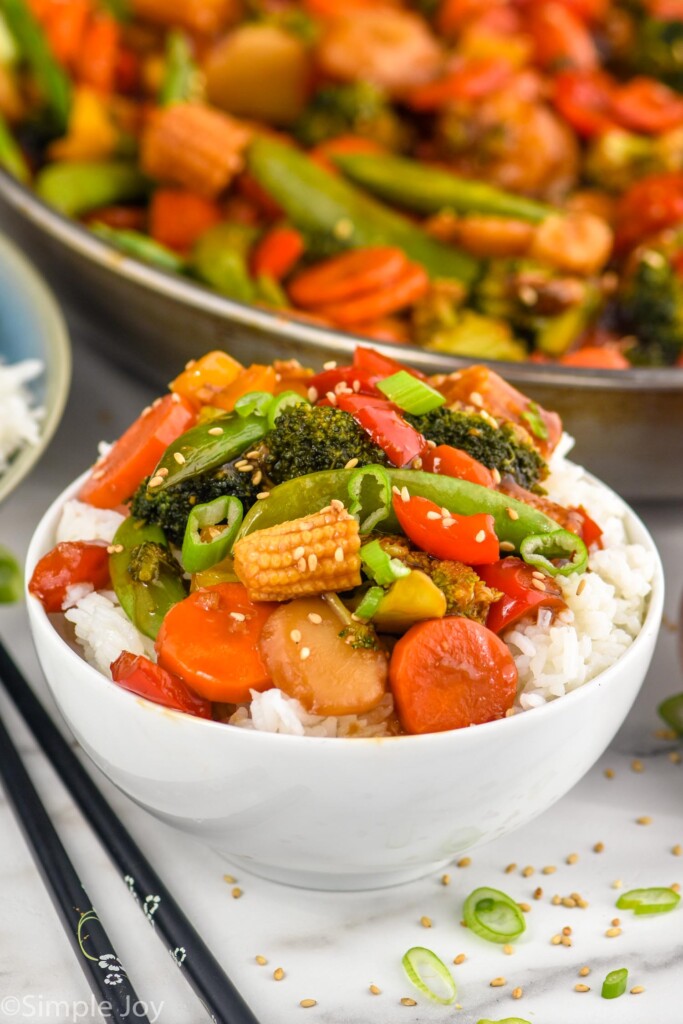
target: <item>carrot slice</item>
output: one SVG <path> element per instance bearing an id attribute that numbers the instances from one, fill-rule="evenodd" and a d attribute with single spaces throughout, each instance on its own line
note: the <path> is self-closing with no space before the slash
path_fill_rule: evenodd
<path id="1" fill-rule="evenodd" d="M 265 622 L 278 605 L 267 602 L 254 603 L 250 600 L 245 587 L 239 583 L 223 583 L 199 590 L 171 608 L 164 619 L 156 643 L 159 664 L 168 671 L 184 680 L 195 692 L 211 701 L 238 703 L 250 700 L 250 689 L 263 691 L 272 685 L 259 651 L 259 642 Z"/>
<path id="2" fill-rule="evenodd" d="M 631 365 L 626 357 L 616 348 L 605 346 L 587 346 L 563 356 L 559 361 L 561 365 L 597 369 L 621 370 L 630 368 Z"/>
<path id="3" fill-rule="evenodd" d="M 422 267 L 416 264 L 408 264 L 398 277 L 382 288 L 358 296 L 350 300 L 317 307 L 317 311 L 341 327 L 354 327 L 380 318 L 409 306 L 423 296 L 429 287 L 428 275 Z"/>
<path id="4" fill-rule="evenodd" d="M 120 30 L 117 21 L 107 14 L 98 14 L 90 21 L 83 38 L 76 71 L 76 76 L 79 81 L 100 92 L 111 93 L 114 87 L 118 62 L 118 56 L 120 40 Z"/>
<path id="5" fill-rule="evenodd" d="M 290 296 L 297 305 L 314 308 L 335 303 L 341 303 L 366 293 L 389 287 L 409 265 L 405 254 L 399 249 L 392 247 L 366 247 L 347 252 L 327 260 L 300 274 L 294 279 L 289 288 Z M 371 313 L 361 319 L 372 320 L 376 317 Z"/>
<path id="6" fill-rule="evenodd" d="M 458 617 L 447 617 L 416 624 L 397 643 L 392 654 L 389 676 L 398 714 L 404 730 L 409 733 L 428 733 L 467 727 L 501 718 L 514 702 L 518 675 L 512 655 L 504 643 L 491 631 L 470 619 Z"/>
<path id="7" fill-rule="evenodd" d="M 150 204 L 149 233 L 157 241 L 175 250 L 184 252 L 190 249 L 202 234 L 222 219 L 223 215 L 220 207 L 216 202 L 186 190 L 170 188 L 160 188 L 155 191 Z"/>
<path id="8" fill-rule="evenodd" d="M 134 493 L 143 478 L 151 474 L 164 451 L 169 445 L 194 424 L 196 418 L 193 406 L 179 395 L 167 395 L 144 412 L 124 433 L 113 446 L 101 462 L 96 464 L 91 475 L 84 484 L 78 496 L 80 500 L 100 508 L 113 508 L 125 501 Z"/>
<path id="9" fill-rule="evenodd" d="M 296 229 L 286 226 L 282 226 L 274 228 L 263 237 L 255 248 L 252 259 L 252 272 L 257 276 L 264 274 L 280 281 L 289 274 L 305 251 L 305 243 L 302 235 Z"/>

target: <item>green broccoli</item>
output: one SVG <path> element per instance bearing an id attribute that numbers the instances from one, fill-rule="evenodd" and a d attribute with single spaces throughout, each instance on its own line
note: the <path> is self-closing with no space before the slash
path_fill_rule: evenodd
<path id="1" fill-rule="evenodd" d="M 519 361 L 526 358 L 526 346 L 515 338 L 508 324 L 501 320 L 466 309 L 461 308 L 466 295 L 464 288 L 457 282 L 436 280 L 429 290 L 413 307 L 412 318 L 414 331 L 417 343 L 428 349 L 453 355 Z"/>
<path id="2" fill-rule="evenodd" d="M 617 313 L 619 325 L 623 332 L 633 336 L 638 340 L 627 354 L 633 363 L 641 365 L 673 365 L 683 352 L 683 283 L 671 263 L 670 258 L 673 252 L 668 252 L 668 245 L 666 250 L 648 247 L 638 252 L 634 261 L 623 280 L 617 306 Z M 677 246 L 679 252 L 683 238 L 679 238 Z"/>
<path id="3" fill-rule="evenodd" d="M 348 84 L 327 86 L 317 91 L 314 97 L 295 125 L 294 133 L 301 143 L 309 148 L 332 138 L 349 133 L 367 137 L 390 149 L 404 148 L 406 141 L 406 127 L 392 108 L 383 91 L 370 82 L 356 82 Z"/>
<path id="4" fill-rule="evenodd" d="M 260 488 L 252 483 L 251 474 L 238 472 L 229 464 L 218 469 L 194 477 L 161 491 L 150 490 L 147 486 L 147 479 L 142 482 L 131 500 L 131 514 L 147 522 L 158 524 L 165 532 L 170 541 L 181 547 L 190 512 L 194 506 L 206 503 L 223 495 L 234 495 L 242 501 L 245 512 L 256 502 L 256 493 Z"/>
<path id="5" fill-rule="evenodd" d="M 606 132 L 592 141 L 587 151 L 584 169 L 588 179 L 601 187 L 617 193 L 623 191 L 646 174 L 683 170 L 683 130 L 677 128 L 659 135 L 647 136 L 617 129 Z"/>
<path id="6" fill-rule="evenodd" d="M 683 20 L 679 19 L 664 20 L 645 15 L 637 20 L 636 28 L 633 38 L 633 44 L 629 49 L 627 59 L 632 71 L 652 76 L 683 92 Z"/>
<path id="7" fill-rule="evenodd" d="M 278 417 L 274 428 L 263 441 L 259 463 L 267 477 L 275 483 L 323 470 L 343 468 L 351 459 L 358 459 L 357 465 L 387 464 L 387 458 L 382 449 L 375 445 L 350 414 L 331 406 L 312 406 L 302 403 L 284 409 Z"/>
<path id="8" fill-rule="evenodd" d="M 343 626 L 338 636 L 354 649 L 382 650 L 376 631 L 370 623 L 364 623 L 356 620 L 351 612 L 336 593 L 330 592 L 324 595 L 327 604 L 338 616 Z"/>
<path id="9" fill-rule="evenodd" d="M 481 623 L 485 622 L 490 605 L 500 597 L 499 592 L 488 587 L 473 569 L 457 561 L 441 560 L 412 548 L 406 539 L 392 536 L 379 538 L 382 546 L 392 558 L 399 558 L 408 568 L 420 570 L 430 577 L 434 584 L 443 592 L 447 603 L 446 614 L 466 617 Z"/>
<path id="10" fill-rule="evenodd" d="M 451 409 L 443 406 L 421 416 L 406 415 L 406 419 L 428 439 L 439 445 L 445 444 L 463 450 L 490 469 L 497 469 L 502 476 L 509 473 L 523 488 L 532 489 L 548 474 L 547 464 L 533 445 L 524 439 L 513 424 L 507 423 L 494 427 L 490 420 L 474 413 Z"/>
<path id="11" fill-rule="evenodd" d="M 145 541 L 132 549 L 130 556 L 128 571 L 133 581 L 145 584 L 157 582 L 164 576 L 182 577 L 182 571 L 177 561 L 167 547 L 151 541 Z"/>

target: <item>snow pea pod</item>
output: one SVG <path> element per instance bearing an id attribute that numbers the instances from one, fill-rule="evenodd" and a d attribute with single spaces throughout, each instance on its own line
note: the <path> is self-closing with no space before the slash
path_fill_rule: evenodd
<path id="1" fill-rule="evenodd" d="M 269 430 L 266 415 L 251 414 L 246 416 L 233 413 L 215 417 L 197 425 L 183 434 L 166 449 L 151 478 L 151 484 L 155 490 L 161 491 L 186 479 L 219 467 L 232 460 L 258 443 Z"/>
<path id="2" fill-rule="evenodd" d="M 21 149 L 13 137 L 4 117 L 0 113 L 0 166 L 23 184 L 30 180 L 31 173 Z"/>
<path id="3" fill-rule="evenodd" d="M 185 269 L 186 263 L 179 255 L 148 236 L 134 230 L 126 229 L 114 229 L 105 224 L 97 223 L 91 228 L 97 236 L 108 242 L 128 255 L 165 270 L 180 273 Z"/>
<path id="4" fill-rule="evenodd" d="M 250 226 L 222 222 L 205 231 L 197 242 L 191 255 L 191 268 L 199 279 L 227 297 L 244 302 L 255 301 L 255 285 L 248 270 L 248 257 L 250 248 L 258 236 L 258 230 Z"/>
<path id="5" fill-rule="evenodd" d="M 165 616 L 171 607 L 184 599 L 188 594 L 181 568 L 170 553 L 164 532 L 160 527 L 129 516 L 119 527 L 113 539 L 109 562 L 111 581 L 121 606 L 128 617 L 145 636 L 155 639 Z"/>
<path id="6" fill-rule="evenodd" d="M 42 28 L 30 9 L 25 0 L 3 0 L 2 12 L 8 27 L 17 44 L 20 54 L 28 63 L 41 91 L 43 98 L 55 117 L 56 125 L 61 131 L 66 130 L 71 104 L 71 85 L 68 77 L 54 57 Z"/>
<path id="7" fill-rule="evenodd" d="M 134 165 L 123 161 L 97 162 L 87 162 L 51 163 L 39 172 L 34 186 L 39 197 L 65 215 L 75 217 L 96 208 L 142 197 L 146 190 L 146 181 Z"/>
<path id="8" fill-rule="evenodd" d="M 327 236 L 341 249 L 375 246 L 395 246 L 403 250 L 409 258 L 422 265 L 433 278 L 456 279 L 469 286 L 479 272 L 479 262 L 468 254 L 434 240 L 411 221 L 322 168 L 304 154 L 287 145 L 266 137 L 257 137 L 251 145 L 248 157 L 249 168 L 260 184 L 286 212 L 297 228 L 308 233 Z"/>
<path id="9" fill-rule="evenodd" d="M 542 222 L 547 216 L 555 211 L 553 207 L 500 189 L 483 182 L 459 177 L 447 171 L 432 167 L 401 157 L 370 154 L 345 154 L 334 157 L 334 161 L 351 180 L 383 199 L 410 210 L 427 214 L 449 209 L 460 214 L 477 214 L 522 220 L 535 224 Z"/>

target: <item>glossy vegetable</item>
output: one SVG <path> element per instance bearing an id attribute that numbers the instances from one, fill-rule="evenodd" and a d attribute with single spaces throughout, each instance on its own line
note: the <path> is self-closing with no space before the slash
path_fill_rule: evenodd
<path id="1" fill-rule="evenodd" d="M 78 216 L 98 208 L 143 197 L 146 189 L 146 181 L 134 165 L 124 162 L 74 162 L 56 163 L 47 166 L 40 171 L 35 180 L 35 189 L 40 198 L 66 216 Z"/>
<path id="2" fill-rule="evenodd" d="M 672 730 L 680 736 L 683 736 L 683 692 L 668 698 L 659 705 L 658 712 L 660 716 Z"/>
<path id="3" fill-rule="evenodd" d="M 411 374 L 403 370 L 379 381 L 377 385 L 378 389 L 390 401 L 401 409 L 413 415 L 423 415 L 444 404 L 446 400 L 444 396 L 425 382 L 418 380 Z"/>
<path id="4" fill-rule="evenodd" d="M 423 469 L 427 472 L 439 475 L 444 475 L 468 481 L 484 487 L 493 488 L 495 484 L 494 474 L 487 467 L 473 458 L 466 452 L 448 445 L 439 445 L 430 448 L 421 456 Z"/>
<path id="5" fill-rule="evenodd" d="M 442 1005 L 451 1005 L 457 997 L 457 991 L 455 983 L 450 972 L 444 963 L 430 950 L 423 947 L 413 947 L 407 951 L 402 960 L 402 965 L 410 981 L 420 992 L 431 1000 Z"/>
<path id="6" fill-rule="evenodd" d="M 255 415 L 241 416 L 235 413 L 229 413 L 199 424 L 169 442 L 153 470 L 153 480 L 158 481 L 154 488 L 162 491 L 184 480 L 220 467 L 251 447 L 264 437 L 268 428 L 266 417 Z"/>
<path id="7" fill-rule="evenodd" d="M 243 514 L 243 504 L 238 498 L 228 496 L 215 499 L 211 502 L 194 507 L 189 517 L 183 542 L 181 558 L 184 569 L 188 572 L 195 573 L 205 570 L 220 562 L 229 554 L 242 522 Z"/>
<path id="8" fill-rule="evenodd" d="M 150 474 L 169 445 L 182 435 L 195 420 L 195 411 L 188 401 L 176 395 L 167 395 L 145 411 L 123 434 L 104 457 L 95 466 L 91 474 L 82 487 L 78 496 L 80 500 L 101 508 L 114 508 L 132 496 L 142 479 Z"/>
<path id="9" fill-rule="evenodd" d="M 399 411 L 390 403 L 385 400 L 354 394 L 340 393 L 336 398 L 335 404 L 344 411 L 350 413 L 368 434 L 372 441 L 382 449 L 393 464 L 398 467 L 405 467 L 415 458 L 421 455 L 426 446 L 425 440 L 414 427 L 407 423 Z"/>
<path id="10" fill-rule="evenodd" d="M 517 682 L 517 669 L 508 648 L 489 629 L 469 619 L 451 616 L 414 625 L 398 642 L 393 651 L 390 666 L 390 683 L 402 728 L 409 733 L 428 733 L 467 727 L 501 718 L 514 702 Z"/>
<path id="11" fill-rule="evenodd" d="M 165 535 L 158 526 L 148 524 L 129 516 L 119 527 L 112 542 L 109 560 L 109 570 L 112 584 L 122 608 L 139 631 L 152 639 L 156 638 L 167 612 L 186 597 L 187 587 L 183 579 L 182 570 L 171 554 Z"/>
<path id="12" fill-rule="evenodd" d="M 626 991 L 628 980 L 628 969 L 622 968 L 608 972 L 603 982 L 601 992 L 602 998 L 609 999 L 619 998 Z"/>
<path id="13" fill-rule="evenodd" d="M 14 139 L 4 118 L 0 112 L 0 166 L 18 180 L 24 183 L 28 182 L 31 176 L 31 172 L 21 149 Z"/>
<path id="14" fill-rule="evenodd" d="M 95 223 L 92 229 L 96 235 L 122 251 L 127 255 L 132 256 L 166 271 L 175 272 L 181 272 L 186 265 L 185 260 L 165 246 L 146 235 L 138 231 L 127 229 L 114 229 L 104 224 Z"/>
<path id="15" fill-rule="evenodd" d="M 381 586 L 388 586 L 400 578 L 410 574 L 410 570 L 398 559 L 390 557 L 378 540 L 374 540 L 360 548 L 360 558 L 365 574 Z"/>
<path id="16" fill-rule="evenodd" d="M 238 583 L 222 583 L 195 592 L 171 609 L 166 616 L 156 641 L 159 665 L 178 676 L 197 693 L 208 700 L 231 703 L 249 702 L 251 689 L 261 691 L 272 685 L 259 650 L 259 642 L 263 628 L 275 606 L 265 602 L 256 604 L 250 601 L 244 587 Z"/>
<path id="17" fill-rule="evenodd" d="M 439 506 L 425 498 L 417 496 L 406 498 L 402 495 L 394 496 L 393 507 L 399 523 L 406 536 L 422 550 L 440 559 L 458 561 L 471 565 L 487 564 L 499 560 L 499 541 L 496 535 L 494 519 L 491 515 L 482 513 L 466 516 L 459 516 L 447 510 L 445 515 Z"/>
<path id="18" fill-rule="evenodd" d="M 137 656 L 125 651 L 111 664 L 112 680 L 123 688 L 154 703 L 201 718 L 212 719 L 211 703 L 193 693 L 184 682 L 144 656 Z"/>
<path id="19" fill-rule="evenodd" d="M 588 565 L 588 553 L 584 542 L 574 534 L 562 529 L 550 535 L 539 535 L 527 537 L 520 545 L 520 554 L 526 562 L 551 576 L 562 575 L 570 575 L 576 572 L 582 573 Z M 557 564 L 558 559 L 562 564 Z"/>
<path id="20" fill-rule="evenodd" d="M 547 607 L 557 612 L 567 607 L 559 586 L 549 577 L 538 573 L 534 575 L 535 570 L 518 558 L 508 557 L 488 565 L 478 567 L 477 571 L 479 575 L 491 588 L 502 592 L 503 596 L 490 607 L 486 621 L 487 628 L 499 634 L 524 616 L 541 607 Z"/>
<path id="21" fill-rule="evenodd" d="M 401 635 L 417 623 L 442 618 L 447 612 L 447 602 L 445 594 L 430 578 L 427 574 L 417 569 L 410 569 L 407 574 L 397 579 L 381 596 L 375 608 L 368 602 L 375 588 L 370 589 L 355 613 L 361 617 L 371 619 L 374 626 L 383 633 L 397 634 Z"/>
<path id="22" fill-rule="evenodd" d="M 27 0 L 3 0 L 2 14 L 12 35 L 15 39 L 20 52 L 30 64 L 46 103 L 54 116 L 57 126 L 61 128 L 65 127 L 68 120 L 71 100 L 71 87 L 68 76 L 53 57 L 43 30 L 33 14 Z"/>
<path id="23" fill-rule="evenodd" d="M 168 33 L 166 40 L 165 61 L 164 75 L 159 96 L 161 106 L 190 99 L 196 79 L 197 69 L 194 63 L 191 47 L 188 38 L 182 31 L 175 30 Z"/>
<path id="24" fill-rule="evenodd" d="M 248 253 L 257 236 L 258 232 L 250 226 L 222 222 L 209 229 L 198 239 L 191 257 L 191 267 L 199 278 L 219 292 L 234 300 L 247 302 L 253 301 L 255 296 L 255 287 L 248 268 Z"/>
<path id="25" fill-rule="evenodd" d="M 621 895 L 616 902 L 617 909 L 631 909 L 636 916 L 664 913 L 674 910 L 680 902 L 680 895 L 672 889 L 663 887 L 653 887 L 630 890 Z"/>
<path id="26" fill-rule="evenodd" d="M 22 572 L 16 559 L 6 547 L 0 545 L 0 604 L 12 603 L 21 599 L 22 589 Z"/>
<path id="27" fill-rule="evenodd" d="M 516 902 L 503 892 L 494 888 L 483 887 L 475 890 L 467 897 L 463 906 L 463 917 L 469 927 L 474 933 L 490 942 L 509 943 L 525 932 L 526 926 L 523 914 Z"/>
<path id="28" fill-rule="evenodd" d="M 91 584 L 94 590 L 104 589 L 109 583 L 110 578 L 107 545 L 102 542 L 73 541 L 60 543 L 38 561 L 29 583 L 29 592 L 40 600 L 46 612 L 51 613 L 60 612 L 67 595 L 68 588 L 80 584 Z"/>

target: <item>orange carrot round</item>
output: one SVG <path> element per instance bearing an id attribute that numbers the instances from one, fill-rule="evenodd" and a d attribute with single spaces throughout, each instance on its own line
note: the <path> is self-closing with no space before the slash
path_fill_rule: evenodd
<path id="1" fill-rule="evenodd" d="M 458 617 L 428 620 L 413 626 L 396 644 L 391 658 L 389 677 L 397 711 L 404 730 L 409 733 L 427 733 L 457 729 L 502 718 L 514 702 L 518 675 L 512 655 L 504 643 L 487 628 L 469 619 Z"/>
<path id="2" fill-rule="evenodd" d="M 185 252 L 193 246 L 200 236 L 222 219 L 222 212 L 218 203 L 184 189 L 160 188 L 155 191 L 150 204 L 149 223 L 149 234 L 158 242 L 177 251 Z"/>
<path id="3" fill-rule="evenodd" d="M 223 583 L 199 590 L 171 608 L 164 619 L 156 643 L 159 664 L 168 671 L 184 680 L 195 692 L 211 701 L 237 703 L 250 700 L 250 689 L 263 691 L 272 685 L 259 651 L 259 641 L 265 623 L 277 605 L 266 602 L 255 603 L 250 600 L 245 587 L 239 583 Z"/>
<path id="4" fill-rule="evenodd" d="M 289 289 L 290 296 L 298 306 L 315 308 L 345 302 L 360 295 L 389 287 L 408 266 L 408 260 L 402 250 L 392 247 L 366 247 L 347 252 L 327 260 L 299 274 L 292 282 Z M 362 319 L 369 320 L 376 318 L 371 314 Z"/>
<path id="5" fill-rule="evenodd" d="M 630 368 L 631 365 L 626 357 L 616 348 L 605 346 L 587 346 L 563 356 L 559 361 L 563 365 L 567 366 L 600 369 L 621 370 Z"/>
<path id="6" fill-rule="evenodd" d="M 399 276 L 385 286 L 358 296 L 344 302 L 337 302 L 317 307 L 317 311 L 341 327 L 352 327 L 372 321 L 398 311 L 412 304 L 424 295 L 429 285 L 428 277 L 424 268 L 416 264 L 408 264 Z"/>
<path id="7" fill-rule="evenodd" d="M 252 272 L 257 276 L 265 274 L 279 281 L 289 274 L 305 251 L 305 243 L 302 235 L 295 229 L 288 226 L 280 226 L 274 228 L 261 239 L 255 248 L 252 259 Z"/>

